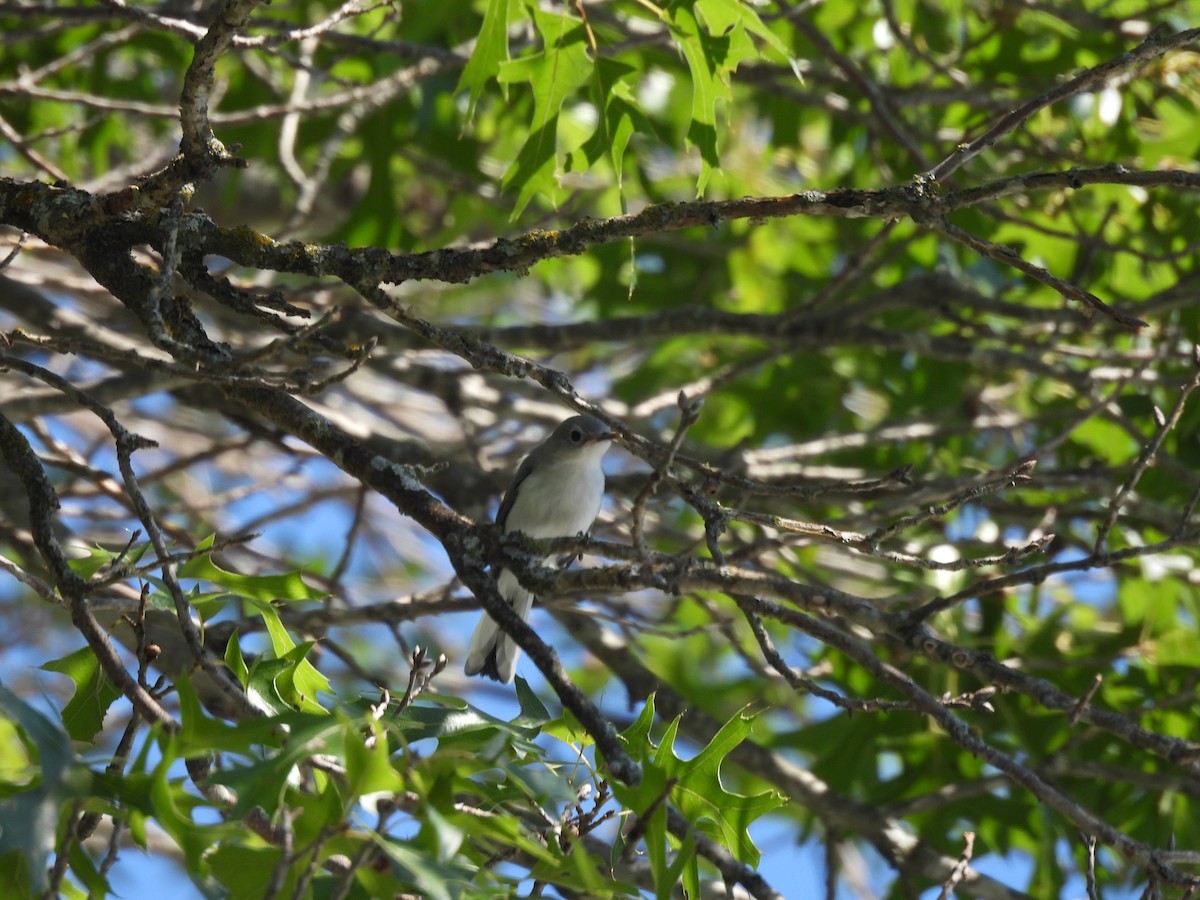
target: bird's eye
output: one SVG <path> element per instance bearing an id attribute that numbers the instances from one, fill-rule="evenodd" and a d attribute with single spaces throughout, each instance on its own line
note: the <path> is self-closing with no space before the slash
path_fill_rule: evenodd
<path id="1" fill-rule="evenodd" d="M 583 438 L 583 434 L 582 430 L 578 428 L 573 428 L 570 433 L 570 438 L 573 443 L 580 443 Z"/>

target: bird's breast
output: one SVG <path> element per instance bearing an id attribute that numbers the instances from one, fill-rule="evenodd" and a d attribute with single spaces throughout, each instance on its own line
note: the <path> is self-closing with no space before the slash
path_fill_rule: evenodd
<path id="1" fill-rule="evenodd" d="M 535 538 L 568 537 L 589 530 L 600 508 L 604 487 L 603 471 L 597 466 L 565 467 L 531 473 L 520 486 L 519 492 L 505 523 L 506 531 L 520 531 Z"/>

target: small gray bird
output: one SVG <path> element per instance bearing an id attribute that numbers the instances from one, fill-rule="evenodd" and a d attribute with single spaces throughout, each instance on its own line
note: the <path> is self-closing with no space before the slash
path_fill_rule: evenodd
<path id="1" fill-rule="evenodd" d="M 506 532 L 519 532 L 534 538 L 570 537 L 589 531 L 600 508 L 605 482 L 601 461 L 616 435 L 602 422 L 591 416 L 581 415 L 565 420 L 523 460 L 505 494 L 496 517 L 496 523 Z M 500 682 L 511 682 L 521 650 L 485 611 L 481 616 L 472 636 L 464 668 L 466 675 L 481 674 Z M 523 620 L 528 620 L 534 598 L 508 569 L 500 571 L 497 583 L 499 593 Z"/>

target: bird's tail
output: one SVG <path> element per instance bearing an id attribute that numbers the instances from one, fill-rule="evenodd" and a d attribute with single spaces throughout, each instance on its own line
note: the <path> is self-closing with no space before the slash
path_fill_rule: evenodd
<path id="1" fill-rule="evenodd" d="M 511 637 L 507 635 L 485 611 L 480 618 L 471 639 L 464 668 L 466 676 L 480 674 L 506 684 L 513 679 L 520 650 Z M 503 569 L 497 581 L 497 588 L 502 598 L 506 599 L 523 621 L 527 621 L 533 604 L 533 595 L 522 587 L 511 572 Z"/>

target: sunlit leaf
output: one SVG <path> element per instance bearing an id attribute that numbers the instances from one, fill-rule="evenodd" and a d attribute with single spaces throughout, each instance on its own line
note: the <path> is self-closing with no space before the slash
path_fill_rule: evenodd
<path id="1" fill-rule="evenodd" d="M 86 646 L 67 656 L 43 664 L 40 668 L 65 674 L 75 683 L 75 693 L 62 711 L 62 723 L 73 740 L 91 743 L 103 726 L 105 713 L 114 701 L 121 696 L 121 692 L 105 675 L 93 650 Z"/>
<path id="2" fill-rule="evenodd" d="M 487 7 L 475 46 L 461 74 L 458 87 L 471 91 L 465 122 L 469 122 L 474 114 L 476 105 L 488 81 L 496 76 L 503 62 L 509 58 L 508 39 L 508 24 L 510 0 L 488 0 Z"/>

